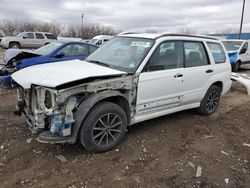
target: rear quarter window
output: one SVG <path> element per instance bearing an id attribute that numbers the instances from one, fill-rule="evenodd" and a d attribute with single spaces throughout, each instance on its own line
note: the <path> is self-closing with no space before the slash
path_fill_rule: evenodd
<path id="1" fill-rule="evenodd" d="M 44 35 L 48 38 L 46 39 L 55 39 L 56 41 L 57 37 L 51 34 L 46 34 Z"/>
<path id="2" fill-rule="evenodd" d="M 225 63 L 226 61 L 226 56 L 224 51 L 221 45 L 222 44 L 209 42 L 207 43 L 210 50 L 213 56 L 214 60 L 216 64 Z"/>

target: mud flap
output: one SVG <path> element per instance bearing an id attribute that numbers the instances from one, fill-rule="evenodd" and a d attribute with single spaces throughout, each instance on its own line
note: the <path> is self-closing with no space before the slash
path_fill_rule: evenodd
<path id="1" fill-rule="evenodd" d="M 247 92 L 249 96 L 250 94 L 250 77 L 245 74 L 231 73 L 231 80 L 236 81 L 240 83 L 246 87 L 247 88 Z"/>

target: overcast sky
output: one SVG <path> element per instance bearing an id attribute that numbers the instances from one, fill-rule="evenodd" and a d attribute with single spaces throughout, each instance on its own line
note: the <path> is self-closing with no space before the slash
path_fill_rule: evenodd
<path id="1" fill-rule="evenodd" d="M 172 32 L 180 30 L 182 28 L 191 28 L 195 30 L 199 33 L 213 33 L 230 28 L 237 29 L 239 28 L 242 5 L 243 0 L 159 0 L 155 1 L 151 0 L 0 0 L 0 19 L 6 19 L 39 20 L 49 22 L 55 22 L 67 25 L 76 24 L 81 24 L 81 14 L 84 13 L 84 24 L 96 23 L 111 26 L 118 30 L 128 31 L 135 30 L 154 29 L 160 32 Z M 246 0 L 245 15 L 243 31 L 250 32 L 250 0 Z"/>

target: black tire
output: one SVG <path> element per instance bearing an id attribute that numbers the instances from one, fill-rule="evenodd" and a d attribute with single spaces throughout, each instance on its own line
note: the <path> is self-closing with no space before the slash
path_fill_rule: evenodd
<path id="1" fill-rule="evenodd" d="M 232 71 L 234 72 L 238 72 L 240 67 L 240 62 L 235 63 L 237 64 L 232 65 Z"/>
<path id="2" fill-rule="evenodd" d="M 10 42 L 9 47 L 9 48 L 13 48 L 20 49 L 21 46 L 20 45 L 18 42 Z"/>
<path id="3" fill-rule="evenodd" d="M 208 116 L 214 113 L 216 110 L 219 104 L 221 92 L 219 88 L 215 85 L 211 85 L 206 94 L 202 100 L 199 109 L 198 107 L 198 112 L 202 114 L 203 115 Z"/>
<path id="4" fill-rule="evenodd" d="M 82 124 L 79 135 L 81 144 L 89 151 L 94 152 L 104 152 L 109 150 L 116 146 L 122 140 L 125 135 L 127 128 L 127 116 L 124 110 L 119 106 L 113 103 L 109 102 L 101 102 L 94 107 L 89 113 L 86 117 Z"/>

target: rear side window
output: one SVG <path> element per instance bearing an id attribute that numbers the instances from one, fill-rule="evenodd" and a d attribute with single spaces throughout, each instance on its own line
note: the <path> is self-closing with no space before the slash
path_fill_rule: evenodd
<path id="1" fill-rule="evenodd" d="M 209 42 L 207 43 L 212 54 L 215 62 L 217 64 L 221 63 L 225 63 L 226 61 L 226 56 L 224 51 L 221 45 L 222 44 L 217 43 L 213 43 Z"/>
<path id="2" fill-rule="evenodd" d="M 205 48 L 202 42 L 186 42 L 182 43 L 184 44 L 185 62 L 185 67 L 189 67 L 204 66 L 209 64 L 209 62 Z"/>
<path id="3" fill-rule="evenodd" d="M 57 39 L 56 36 L 55 36 L 51 34 L 46 34 L 44 35 L 48 38 L 46 39 L 55 39 L 56 40 Z"/>
<path id="4" fill-rule="evenodd" d="M 39 39 L 44 39 L 44 38 L 43 34 L 39 33 L 35 33 L 36 38 Z"/>

